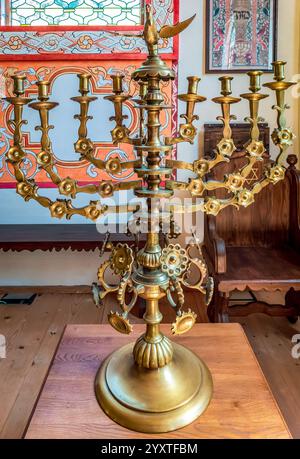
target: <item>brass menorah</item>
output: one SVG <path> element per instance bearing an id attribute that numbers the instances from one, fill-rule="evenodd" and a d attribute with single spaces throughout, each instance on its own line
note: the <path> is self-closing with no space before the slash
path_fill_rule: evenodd
<path id="1" fill-rule="evenodd" d="M 149 51 L 148 59 L 131 75 L 140 87 L 139 96 L 134 101 L 139 114 L 139 134 L 135 139 L 124 123 L 123 104 L 132 97 L 123 92 L 122 75 L 112 75 L 113 94 L 105 98 L 114 103 L 115 116 L 110 119 L 116 123 L 111 133 L 114 144 L 125 143 L 133 145 L 136 160 L 123 162 L 118 158 L 112 158 L 107 161 L 95 158 L 93 142 L 88 138 L 87 126 L 89 106 L 96 98 L 89 96 L 90 73 L 78 74 L 80 96 L 72 98 L 80 105 L 78 139 L 75 144 L 75 152 L 98 168 L 114 176 L 126 169 L 132 169 L 138 179 L 124 184 L 115 180 L 81 186 L 72 178 L 61 179 L 55 170 L 49 131 L 53 126 L 49 125 L 49 112 L 59 104 L 49 101 L 49 81 L 38 81 L 38 102 L 24 96 L 24 75 L 12 75 L 15 96 L 6 98 L 14 106 L 14 119 L 9 122 L 14 130 L 13 143 L 7 154 L 7 160 L 13 167 L 17 183 L 17 191 L 26 201 L 33 199 L 50 211 L 53 217 L 70 219 L 75 213 L 95 221 L 103 215 L 112 212 L 136 212 L 140 205 L 111 207 L 102 203 L 98 198 L 82 208 L 73 207 L 72 200 L 80 193 L 96 194 L 105 199 L 121 189 L 132 189 L 137 197 L 146 199 L 148 212 L 139 214 L 139 222 L 143 221 L 148 229 L 146 244 L 142 250 L 120 243 L 114 246 L 106 240 L 103 247 L 112 250 L 109 259 L 102 264 L 98 271 L 99 286 L 96 290 L 96 301 L 103 300 L 108 293 L 115 293 L 121 312 L 110 312 L 108 321 L 117 332 L 129 334 L 132 330 L 128 315 L 140 297 L 147 301 L 144 317 L 146 332 L 134 343 L 121 348 L 106 359 L 99 370 L 95 383 L 96 396 L 102 408 L 112 419 L 126 427 L 143 432 L 165 432 L 182 427 L 196 419 L 208 407 L 213 391 L 212 378 L 206 365 L 188 349 L 171 341 L 161 333 L 159 327 L 162 317 L 158 302 L 165 296 L 177 315 L 171 329 L 173 334 L 182 334 L 190 330 L 196 320 L 196 314 L 190 310 L 184 311 L 184 288 L 195 289 L 206 296 L 206 304 L 210 302 L 213 289 L 197 238 L 185 249 L 168 241 L 177 237 L 174 216 L 176 212 L 182 213 L 202 211 L 214 215 L 229 206 L 246 207 L 253 202 L 256 194 L 269 184 L 275 184 L 285 177 L 287 150 L 293 142 L 294 135 L 286 125 L 285 111 L 288 107 L 285 102 L 285 91 L 295 83 L 285 81 L 284 68 L 285 62 L 274 62 L 274 81 L 263 85 L 276 93 L 277 126 L 272 135 L 272 140 L 279 150 L 276 160 L 267 165 L 263 177 L 251 187 L 245 183 L 255 164 L 263 159 L 265 148 L 260 138 L 259 123 L 259 105 L 268 95 L 260 93 L 262 71 L 250 71 L 250 92 L 240 96 L 249 101 L 250 114 L 248 118 L 250 137 L 244 147 L 247 164 L 239 170 L 224 177 L 223 181 L 210 180 L 209 174 L 218 163 L 229 162 L 236 148 L 232 137 L 231 122 L 235 118 L 231 113 L 231 106 L 242 100 L 232 96 L 232 77 L 221 76 L 221 95 L 212 100 L 221 107 L 221 116 L 217 118 L 223 123 L 223 138 L 216 146 L 214 159 L 201 158 L 191 163 L 170 159 L 170 154 L 175 144 L 194 141 L 198 132 L 194 124 L 198 117 L 194 114 L 196 105 L 207 100 L 198 94 L 199 77 L 188 77 L 188 92 L 178 96 L 186 105 L 186 113 L 180 116 L 184 119 L 176 136 L 162 139 L 160 117 L 161 111 L 174 108 L 166 105 L 159 84 L 174 80 L 175 74 L 158 55 L 158 39 L 174 36 L 186 28 L 193 18 L 173 26 L 167 26 L 158 31 L 153 20 L 151 9 L 148 5 L 143 36 Z M 31 108 L 38 111 L 40 116 L 41 150 L 37 157 L 38 164 L 47 173 L 61 194 L 68 198 L 54 201 L 40 195 L 37 185 L 24 175 L 21 166 L 26 154 L 22 146 L 23 107 L 28 103 Z M 168 212 L 161 205 L 161 198 L 170 199 L 177 189 L 187 190 L 201 201 L 188 207 L 169 205 L 171 224 L 169 232 L 162 245 L 160 238 L 161 226 Z M 188 182 L 179 182 L 171 179 L 173 171 L 184 168 L 194 175 Z M 120 278 L 118 285 L 110 285 L 104 277 L 108 269 Z M 211 195 L 217 189 L 225 189 L 229 193 L 227 199 L 219 199 Z M 193 282 L 190 275 L 192 266 L 198 269 L 198 280 Z M 192 248 L 198 251 L 197 257 L 192 257 Z"/>

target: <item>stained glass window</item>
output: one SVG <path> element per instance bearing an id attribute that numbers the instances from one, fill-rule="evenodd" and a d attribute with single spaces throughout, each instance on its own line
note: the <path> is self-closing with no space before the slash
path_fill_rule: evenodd
<path id="1" fill-rule="evenodd" d="M 91 0 L 13 0 L 8 1 L 1 0 L 1 5 L 6 5 L 6 10 L 3 16 L 3 7 L 2 9 L 2 25 L 4 15 L 5 19 L 5 24 L 15 26 L 31 26 L 66 25 L 70 26 L 93 25 L 116 25 L 120 26 L 127 25 L 140 25 L 142 21 L 143 0 L 105 0 L 101 1 Z"/>

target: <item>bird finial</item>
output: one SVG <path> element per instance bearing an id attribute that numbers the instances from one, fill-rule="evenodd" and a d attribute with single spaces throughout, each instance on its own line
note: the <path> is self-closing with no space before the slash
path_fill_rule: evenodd
<path id="1" fill-rule="evenodd" d="M 130 37 L 139 37 L 143 38 L 147 46 L 148 50 L 150 56 L 154 56 L 158 55 L 158 42 L 160 38 L 164 38 L 164 39 L 173 37 L 177 35 L 187 28 L 195 18 L 196 14 L 188 19 L 181 22 L 178 22 L 174 25 L 165 25 L 158 31 L 156 24 L 153 17 L 153 9 L 150 4 L 146 4 L 145 11 L 145 20 L 144 29 L 142 34 L 133 34 L 131 33 L 125 34 L 117 32 L 110 32 L 114 35 L 118 35 Z"/>

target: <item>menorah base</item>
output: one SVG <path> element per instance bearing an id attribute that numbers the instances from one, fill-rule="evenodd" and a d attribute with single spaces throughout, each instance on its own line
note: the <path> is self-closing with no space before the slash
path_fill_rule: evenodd
<path id="1" fill-rule="evenodd" d="M 95 382 L 95 390 L 97 399 L 104 412 L 117 423 L 132 430 L 148 433 L 162 433 L 172 431 L 183 427 L 191 423 L 203 413 L 211 400 L 213 389 L 212 377 L 207 367 L 193 352 L 178 344 L 172 342 L 174 350 L 173 360 L 165 367 L 155 370 L 149 370 L 137 366 L 133 359 L 133 344 L 126 345 L 113 353 L 104 361 L 98 372 Z"/>

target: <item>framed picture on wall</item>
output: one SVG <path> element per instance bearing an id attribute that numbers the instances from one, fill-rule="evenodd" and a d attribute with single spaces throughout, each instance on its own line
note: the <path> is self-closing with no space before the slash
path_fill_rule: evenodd
<path id="1" fill-rule="evenodd" d="M 206 0 L 206 10 L 207 14 L 206 29 L 206 73 L 231 73 L 245 72 L 253 69 L 268 72 L 272 72 L 272 67 L 271 63 L 276 59 L 277 43 L 277 0 Z"/>

